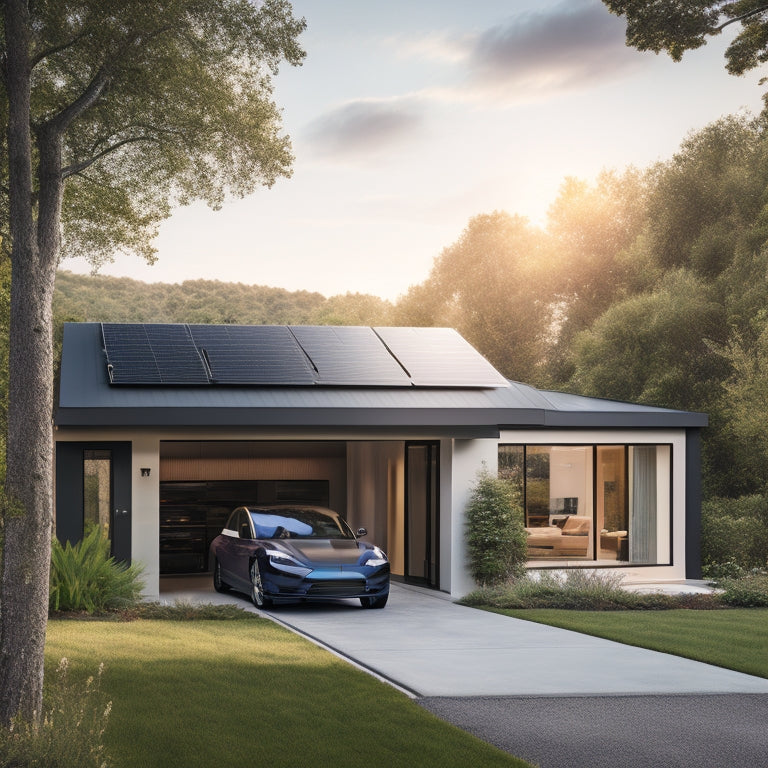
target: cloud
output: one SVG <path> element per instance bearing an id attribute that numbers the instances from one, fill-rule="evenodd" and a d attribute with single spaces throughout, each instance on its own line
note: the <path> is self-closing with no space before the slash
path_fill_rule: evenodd
<path id="1" fill-rule="evenodd" d="M 411 138 L 420 127 L 423 120 L 422 109 L 410 98 L 391 100 L 363 99 L 349 102 L 319 117 L 309 126 L 308 137 L 316 150 L 324 154 L 351 155 L 376 152 L 393 147 Z"/>
<path id="2" fill-rule="evenodd" d="M 476 83 L 489 85 L 534 86 L 561 88 L 590 85 L 604 80 L 635 65 L 639 60 L 637 54 L 627 49 L 624 40 L 624 22 L 609 13 L 601 2 L 575 2 L 569 0 L 549 9 L 527 13 L 485 31 L 474 40 L 467 61 L 472 80 Z"/>
<path id="3" fill-rule="evenodd" d="M 546 98 L 556 93 L 590 87 L 613 79 L 642 64 L 645 57 L 626 47 L 624 22 L 611 14 L 600 0 L 561 0 L 559 4 L 511 16 L 491 27 L 473 34 L 444 32 L 426 35 L 419 39 L 402 39 L 397 42 L 400 55 L 445 64 L 442 83 L 435 83 L 421 91 L 422 96 L 438 101 L 470 102 L 493 101 L 498 104 Z"/>

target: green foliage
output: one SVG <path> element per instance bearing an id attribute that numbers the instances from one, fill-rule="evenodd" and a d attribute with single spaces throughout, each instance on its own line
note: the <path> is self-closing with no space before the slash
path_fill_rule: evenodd
<path id="1" fill-rule="evenodd" d="M 542 231 L 530 225 L 525 218 L 500 212 L 473 217 L 456 243 L 444 249 L 435 262 L 424 286 L 412 288 L 399 304 L 395 315 L 397 323 L 407 325 L 433 325 L 453 327 L 482 352 L 506 377 L 534 383 L 544 358 L 544 350 L 549 331 L 553 281 L 553 273 L 544 270 L 546 239 Z"/>
<path id="2" fill-rule="evenodd" d="M 134 564 L 127 566 L 116 562 L 110 555 L 109 541 L 98 526 L 92 526 L 74 546 L 68 541 L 64 546 L 55 538 L 52 543 L 49 607 L 50 611 L 83 611 L 91 613 L 129 608 L 140 600 L 142 585 L 140 580 L 141 568 Z"/>
<path id="3" fill-rule="evenodd" d="M 721 598 L 724 603 L 733 607 L 754 608 L 760 607 L 768 609 L 768 573 L 752 573 L 737 579 L 725 579 L 718 585 L 722 591 Z"/>
<path id="4" fill-rule="evenodd" d="M 61 213 L 64 256 L 83 256 L 96 266 L 112 259 L 115 252 L 132 252 L 152 262 L 154 256 L 153 239 L 159 223 L 169 215 L 172 204 L 186 204 L 198 198 L 217 208 L 228 195 L 242 197 L 260 184 L 268 186 L 291 173 L 292 156 L 289 138 L 281 133 L 281 114 L 273 99 L 272 79 L 282 62 L 299 66 L 305 54 L 297 42 L 306 22 L 294 18 L 288 0 L 198 2 L 194 0 L 159 0 L 149 3 L 132 0 L 83 0 L 30 5 L 31 55 L 36 61 L 32 83 L 30 119 L 34 135 L 43 136 L 43 128 L 64 129 L 62 171 L 66 182 Z M 0 119 L 7 113 L 5 91 L 0 83 Z M 0 199 L 0 220 L 7 214 L 7 201 Z M 2 221 L 0 234 L 5 234 L 8 222 Z"/>
<path id="5" fill-rule="evenodd" d="M 98 275 L 86 276 L 60 270 L 57 277 L 53 306 L 58 328 L 63 320 L 119 322 L 162 322 L 227 324 L 388 325 L 392 306 L 389 302 L 371 295 L 349 294 L 327 298 L 316 292 L 294 291 L 264 286 L 206 280 L 190 280 L 178 284 L 146 283 L 130 279 Z"/>
<path id="6" fill-rule="evenodd" d="M 527 557 L 527 538 L 523 524 L 522 504 L 519 494 L 511 484 L 490 474 L 486 469 L 479 473 L 466 511 L 467 523 L 467 542 L 470 572 L 479 585 L 488 586 L 506 581 L 523 571 Z"/>
<path id="7" fill-rule="evenodd" d="M 727 369 L 720 357 L 707 346 L 706 340 L 720 340 L 724 331 L 722 307 L 710 295 L 707 285 L 690 273 L 682 270 L 668 275 L 658 290 L 631 297 L 613 304 L 595 323 L 590 330 L 582 333 L 576 340 L 576 369 L 570 386 L 583 394 L 654 405 L 703 411 L 719 391 L 718 385 Z"/>
<path id="8" fill-rule="evenodd" d="M 562 609 L 586 611 L 625 610 L 656 610 L 682 608 L 714 608 L 720 606 L 715 597 L 707 594 L 691 594 L 673 595 L 658 593 L 639 593 L 623 588 L 623 575 L 606 571 L 576 569 L 565 571 L 550 571 L 530 572 L 506 584 L 474 591 L 459 601 L 466 605 L 499 609 Z"/>
<path id="9" fill-rule="evenodd" d="M 636 0 L 602 0 L 611 12 L 627 18 L 626 40 L 628 45 L 644 51 L 667 52 L 673 60 L 680 61 L 685 51 L 699 48 L 707 42 L 707 38 L 719 34 L 722 29 L 737 22 L 742 28 L 726 50 L 727 69 L 730 74 L 741 75 L 768 60 L 768 10 L 764 3 L 753 0 Z"/>
<path id="10" fill-rule="evenodd" d="M 707 576 L 736 575 L 753 568 L 765 568 L 768 564 L 768 495 L 752 495 L 736 499 L 714 498 L 704 501 L 702 509 L 702 561 Z"/>
<path id="11" fill-rule="evenodd" d="M 105 751 L 103 737 L 111 712 L 111 702 L 107 702 L 100 689 L 103 665 L 99 667 L 97 677 L 90 676 L 84 681 L 70 679 L 67 657 L 61 659 L 55 677 L 47 676 L 44 691 L 44 715 L 39 723 L 32 724 L 16 719 L 9 729 L 0 727 L 0 765 L 16 768 L 107 768 L 115 764 Z"/>

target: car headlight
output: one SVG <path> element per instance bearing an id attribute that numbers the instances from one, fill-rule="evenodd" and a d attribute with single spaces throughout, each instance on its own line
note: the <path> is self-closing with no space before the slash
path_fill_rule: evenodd
<path id="1" fill-rule="evenodd" d="M 278 550 L 266 550 L 265 553 L 269 560 L 271 566 L 278 570 L 289 573 L 296 576 L 303 577 L 311 573 L 312 569 L 307 567 L 288 554 Z"/>
<path id="2" fill-rule="evenodd" d="M 385 553 L 380 549 L 378 547 L 374 547 L 371 555 L 364 563 L 364 565 L 375 567 L 384 565 L 388 563 L 387 557 Z"/>

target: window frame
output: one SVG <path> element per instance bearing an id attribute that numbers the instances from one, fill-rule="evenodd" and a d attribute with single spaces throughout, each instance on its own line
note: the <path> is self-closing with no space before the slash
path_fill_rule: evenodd
<path id="1" fill-rule="evenodd" d="M 501 439 L 497 445 L 497 458 L 505 447 L 522 448 L 522 495 L 523 513 L 527 520 L 527 467 L 528 447 L 538 447 L 591 448 L 591 489 L 592 499 L 590 511 L 592 535 L 591 557 L 587 558 L 568 556 L 538 559 L 528 558 L 529 567 L 540 569 L 556 569 L 565 567 L 572 568 L 653 568 L 674 566 L 674 524 L 675 520 L 674 499 L 674 443 L 670 441 L 607 441 L 577 440 L 566 442 L 561 440 L 547 441 L 538 440 L 532 441 Z M 666 463 L 666 478 L 667 492 L 663 498 L 656 497 L 656 510 L 658 516 L 662 504 L 666 504 L 666 535 L 669 547 L 663 547 L 663 542 L 657 546 L 655 561 L 643 563 L 626 560 L 607 561 L 599 559 L 597 516 L 598 448 L 623 448 L 626 483 L 625 495 L 628 499 L 633 494 L 630 480 L 631 448 L 652 446 L 657 449 L 656 466 L 658 470 L 660 458 L 657 450 L 664 447 L 668 452 L 666 458 L 660 459 Z M 666 551 L 666 557 L 660 556 L 662 551 Z M 497 476 L 501 476 L 497 464 Z"/>

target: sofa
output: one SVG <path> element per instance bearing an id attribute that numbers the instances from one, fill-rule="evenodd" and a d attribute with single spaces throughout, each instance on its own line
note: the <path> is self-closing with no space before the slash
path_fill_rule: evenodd
<path id="1" fill-rule="evenodd" d="M 587 555 L 592 527 L 592 517 L 573 515 L 567 517 L 560 526 L 527 527 L 529 555 L 545 557 L 582 557 Z"/>

